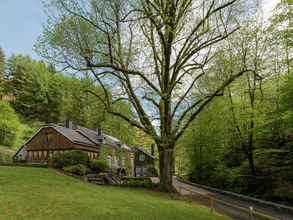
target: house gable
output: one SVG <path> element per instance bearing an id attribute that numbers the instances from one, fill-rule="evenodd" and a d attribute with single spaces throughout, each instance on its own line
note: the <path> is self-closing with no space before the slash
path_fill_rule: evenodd
<path id="1" fill-rule="evenodd" d="M 78 133 L 73 130 L 69 131 L 68 130 L 70 129 L 65 130 L 64 128 L 61 129 L 56 126 L 47 126 L 49 127 L 44 127 L 26 143 L 27 147 L 27 150 L 56 150 L 61 149 L 59 150 L 68 149 L 77 149 L 93 151 L 97 151 L 98 147 L 98 146 L 85 137 Z"/>
<path id="2" fill-rule="evenodd" d="M 44 127 L 26 143 L 27 148 L 28 152 L 30 150 L 49 150 L 66 149 L 70 149 L 74 148 L 74 143 L 69 139 L 65 136 L 63 135 L 52 127 Z"/>

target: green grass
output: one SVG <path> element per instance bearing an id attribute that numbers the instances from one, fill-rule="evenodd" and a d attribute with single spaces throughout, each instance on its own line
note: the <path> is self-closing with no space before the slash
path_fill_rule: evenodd
<path id="1" fill-rule="evenodd" d="M 190 202 L 172 199 L 170 195 L 141 189 L 135 189 L 105 186 L 98 186 L 83 182 L 64 175 L 50 169 L 42 168 L 18 167 L 8 167 L 0 166 L 0 219 L 10 220 L 11 219 L 48 219 L 52 220 L 63 219 L 69 220 L 71 219 L 122 220 L 174 220 L 210 220 L 215 219 L 224 220 L 229 218 L 216 214 L 210 213 L 209 209 Z"/>

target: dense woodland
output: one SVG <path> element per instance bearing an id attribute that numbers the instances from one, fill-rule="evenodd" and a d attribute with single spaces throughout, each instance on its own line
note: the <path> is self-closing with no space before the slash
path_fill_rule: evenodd
<path id="1" fill-rule="evenodd" d="M 153 54 L 146 52 L 145 56 L 150 59 L 155 53 L 153 66 L 159 73 L 159 86 L 149 81 L 147 73 L 140 75 L 140 67 L 134 70 L 137 52 L 129 51 L 133 44 L 119 38 L 120 25 L 112 32 L 106 32 L 109 42 L 102 46 L 93 42 L 100 42 L 104 36 L 100 32 L 99 28 L 92 24 L 92 11 L 85 13 L 82 5 L 61 1 L 53 1 L 64 14 L 63 20 L 51 21 L 36 45 L 36 49 L 47 61 L 36 61 L 25 55 L 13 55 L 5 59 L 4 52 L 0 52 L 1 93 L 15 96 L 15 102 L 0 102 L 0 145 L 15 147 L 37 128 L 40 124 L 64 121 L 67 117 L 78 124 L 93 128 L 99 127 L 132 145 L 150 146 L 151 142 L 157 144 L 160 161 L 167 157 L 165 150 L 172 152 L 174 146 L 175 170 L 176 174 L 195 182 L 213 186 L 223 189 L 252 195 L 271 200 L 293 204 L 293 123 L 292 24 L 292 13 L 290 0 L 282 0 L 274 10 L 272 16 L 268 19 L 262 12 L 260 6 L 253 1 L 249 6 L 242 4 L 236 5 L 231 14 L 221 14 L 220 20 L 207 20 L 213 14 L 237 1 L 232 1 L 216 8 L 216 1 L 212 1 L 211 7 L 204 8 L 202 21 L 192 34 L 197 33 L 188 46 L 209 55 L 192 54 L 194 63 L 186 64 L 188 71 L 179 68 L 178 72 L 185 72 L 178 78 L 186 80 L 180 82 L 168 99 L 159 92 L 169 91 L 168 83 L 161 86 L 166 64 L 159 64 L 167 57 L 163 40 L 170 39 L 170 48 L 179 47 L 168 28 L 161 33 L 155 22 L 165 22 L 164 18 L 151 20 L 152 7 L 156 8 L 157 2 L 148 6 L 149 1 L 142 6 L 144 15 L 150 19 L 150 26 L 141 27 L 146 38 L 152 46 Z M 203 49 L 192 44 L 197 40 L 197 44 L 206 38 L 197 39 L 214 30 L 210 25 L 235 17 L 236 13 L 238 18 L 232 23 L 238 27 L 232 30 L 228 25 L 221 26 L 222 35 L 214 40 L 208 41 L 209 47 Z M 154 113 L 150 103 L 159 109 L 159 128 L 154 128 L 143 108 Z M 124 92 L 118 99 L 109 81 L 118 89 L 120 79 Z M 182 1 L 178 18 L 180 22 L 180 13 L 184 14 L 192 1 Z M 117 79 L 110 78 L 102 83 L 103 71 L 92 72 L 100 67 Z M 143 82 L 133 95 L 132 87 L 141 78 Z M 56 57 L 57 49 L 63 50 L 67 57 Z M 174 114 L 166 114 L 182 96 L 182 89 L 184 95 L 175 106 Z M 128 77 L 132 75 L 140 76 L 134 83 Z M 200 74 L 192 78 L 193 70 L 200 70 Z M 123 22 L 132 22 L 118 13 L 113 15 L 123 17 Z M 56 62 L 57 58 L 69 65 L 63 66 Z M 176 58 L 177 54 L 170 49 L 169 63 L 173 54 Z M 57 71 L 54 65 L 64 67 L 63 71 Z M 93 55 L 95 49 L 99 49 L 98 58 Z M 195 61 L 197 57 L 204 58 L 200 64 Z M 101 59 L 107 64 L 93 64 Z M 187 28 L 182 26 L 183 34 L 187 35 Z M 171 121 L 165 121 L 166 115 L 172 117 Z M 164 50 L 156 49 L 162 43 Z M 95 0 L 90 7 L 97 7 Z M 187 71 L 191 78 L 184 78 Z M 166 6 L 168 13 L 173 11 Z M 114 13 L 118 10 L 114 4 Z M 113 101 L 110 109 L 109 100 Z M 123 62 L 127 57 L 127 65 Z M 68 67 L 72 71 L 68 75 Z M 170 67 L 170 72 L 176 63 Z M 188 80 L 193 83 L 186 84 Z M 183 116 L 177 117 L 176 113 Z"/>
<path id="2" fill-rule="evenodd" d="M 4 100 L 0 102 L 0 145 L 16 148 L 22 144 L 37 130 L 42 126 L 49 123 L 64 123 L 67 119 L 72 121 L 74 124 L 83 126 L 94 129 L 101 128 L 106 132 L 119 138 L 130 145 L 139 145 L 149 147 L 151 143 L 148 138 L 136 129 L 131 127 L 120 119 L 111 115 L 107 114 L 103 106 L 93 94 L 93 92 L 100 93 L 100 88 L 95 83 L 93 79 L 88 76 L 79 78 L 77 74 L 71 75 L 66 75 L 55 70 L 54 66 L 41 61 L 34 60 L 28 56 L 19 54 L 9 57 L 5 59 L 4 51 L 0 49 L 1 71 L 1 94 Z M 119 102 L 114 107 L 118 110 L 126 114 L 131 115 L 130 106 L 123 102 Z"/>
<path id="3" fill-rule="evenodd" d="M 248 54 L 247 65 L 252 66 L 254 70 L 241 76 L 231 85 L 226 88 L 222 96 L 216 98 L 194 122 L 180 142 L 177 152 L 180 156 L 177 160 L 178 168 L 178 173 L 192 181 L 245 194 L 252 194 L 270 200 L 293 202 L 293 181 L 292 177 L 293 159 L 293 89 L 292 56 L 293 35 L 292 28 L 292 11 L 288 1 L 282 1 L 274 11 L 269 24 L 264 22 L 261 16 L 248 20 L 240 30 L 227 40 L 224 48 L 220 47 L 210 68 L 215 73 L 215 77 L 231 73 L 241 63 L 244 53 Z M 213 79 L 202 82 L 203 90 L 213 86 Z"/>

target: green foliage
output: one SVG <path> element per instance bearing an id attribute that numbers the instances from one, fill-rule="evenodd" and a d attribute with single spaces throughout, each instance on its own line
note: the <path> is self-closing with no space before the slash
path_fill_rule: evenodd
<path id="1" fill-rule="evenodd" d="M 61 169 L 65 167 L 81 164 L 86 166 L 88 163 L 88 156 L 85 152 L 76 150 L 75 151 L 71 151 L 65 152 L 62 154 L 55 154 L 51 157 L 49 162 L 54 168 L 58 168 Z"/>
<path id="2" fill-rule="evenodd" d="M 19 130 L 23 130 L 24 134 L 19 133 L 19 138 L 15 139 L 14 145 L 21 145 L 40 127 L 48 123 L 60 123 L 69 118 L 75 124 L 95 129 L 100 127 L 105 132 L 118 138 L 129 145 L 137 145 L 136 140 L 139 140 L 139 146 L 148 146 L 150 142 L 146 136 L 126 123 L 126 122 L 119 118 L 106 113 L 104 105 L 94 94 L 103 95 L 102 90 L 94 81 L 91 77 L 87 76 L 80 78 L 74 77 L 57 72 L 54 67 L 43 62 L 34 60 L 28 56 L 17 54 L 8 58 L 6 68 L 6 80 L 3 81 L 6 93 L 14 95 L 16 100 L 10 104 L 23 122 L 23 126 L 19 126 Z M 130 105 L 122 101 L 112 106 L 114 110 L 120 112 L 129 117 L 132 117 Z"/>
<path id="3" fill-rule="evenodd" d="M 112 149 L 111 148 L 107 146 L 102 146 L 104 147 L 101 147 L 99 154 L 99 160 L 105 162 L 103 163 L 107 163 L 107 156 L 110 155 L 111 155 L 112 151 Z"/>
<path id="4" fill-rule="evenodd" d="M 186 151 L 183 157 L 187 157 L 189 163 L 185 166 L 188 170 L 185 171 L 190 174 L 190 179 L 196 181 L 203 181 L 207 183 L 211 177 L 213 170 L 217 164 L 219 160 L 221 160 L 223 156 L 226 143 L 227 143 L 228 139 L 227 133 L 229 129 L 227 126 L 227 121 L 229 121 L 229 117 L 225 109 L 226 104 L 225 100 L 219 98 L 206 109 L 199 117 L 197 121 L 192 124 L 191 128 L 187 131 L 185 136 L 180 140 L 180 145 L 182 145 Z M 220 113 L 221 117 L 217 117 Z"/>
<path id="5" fill-rule="evenodd" d="M 107 162 L 104 160 L 90 160 L 89 165 L 89 167 L 92 171 L 97 172 L 103 172 L 107 171 L 109 167 L 108 166 Z"/>
<path id="6" fill-rule="evenodd" d="M 150 178 L 144 177 L 137 177 L 135 178 L 125 178 L 124 181 L 124 186 L 133 187 L 152 188 L 154 188 L 158 186 L 158 185 L 153 183 Z"/>
<path id="7" fill-rule="evenodd" d="M 182 173 L 188 173 L 189 178 L 193 181 L 203 183 L 227 190 L 244 193 L 250 193 L 257 196 L 282 202 L 292 201 L 289 193 L 286 197 L 284 191 L 291 192 L 292 185 L 292 181 L 289 177 L 291 175 L 293 157 L 292 138 L 287 138 L 292 135 L 293 109 L 292 103 L 293 95 L 293 81 L 291 75 L 283 76 L 277 79 L 273 78 L 262 84 L 262 95 L 258 89 L 255 94 L 256 100 L 253 113 L 249 107 L 246 90 L 241 91 L 240 88 L 245 85 L 245 78 L 242 78 L 230 88 L 233 95 L 233 102 L 231 103 L 227 93 L 217 101 L 213 103 L 199 117 L 196 123 L 193 123 L 186 135 L 179 143 L 185 146 L 186 154 L 181 158 L 188 158 L 188 162 Z M 253 132 L 253 152 L 257 176 L 252 177 L 247 159 L 241 143 L 246 144 L 248 139 L 248 133 Z M 254 129 L 250 130 L 250 125 L 251 115 L 253 115 Z M 241 138 L 237 131 L 239 127 Z M 221 107 L 221 104 L 227 107 Z M 232 106 L 234 115 L 232 115 Z"/>
<path id="8" fill-rule="evenodd" d="M 28 140 L 43 126 L 44 126 L 44 122 L 36 121 L 37 120 L 33 120 L 31 121 L 24 121 L 23 125 L 22 123 L 23 131 L 22 136 L 20 140 L 17 142 L 20 142 L 16 145 L 19 146 L 24 143 Z"/>
<path id="9" fill-rule="evenodd" d="M 59 77 L 59 81 L 62 82 L 62 90 L 63 94 L 61 99 L 62 103 L 60 106 L 60 112 L 61 110 L 60 119 L 64 121 L 67 117 L 76 124 L 84 126 L 89 128 L 93 128 L 102 127 L 102 124 L 105 120 L 105 110 L 103 104 L 92 94 L 89 92 L 93 92 L 101 95 L 101 89 L 95 85 L 92 79 L 88 77 L 82 79 L 78 79 L 65 77 Z"/>
<path id="10" fill-rule="evenodd" d="M 292 28 L 290 25 L 290 19 L 292 18 L 293 14 L 292 9 L 291 11 L 292 0 L 283 0 L 278 3 L 278 4 L 275 9 L 275 13 L 272 18 L 271 21 L 272 21 L 271 26 L 275 32 L 273 32 L 277 38 L 278 42 L 281 42 L 287 44 L 287 46 L 292 47 L 293 43 L 292 38 L 293 37 L 292 32 Z"/>
<path id="11" fill-rule="evenodd" d="M 21 134 L 21 124 L 18 117 L 15 112 L 13 108 L 7 103 L 2 101 L 0 101 L 0 144 L 3 145 L 13 147 L 17 140 L 20 138 Z"/>
<path id="12" fill-rule="evenodd" d="M 281 88 L 282 93 L 281 100 L 281 106 L 284 118 L 289 121 L 289 123 L 293 122 L 293 102 L 292 104 L 293 96 L 293 79 L 292 75 L 289 75 L 285 77 L 284 83 Z"/>
<path id="13" fill-rule="evenodd" d="M 10 155 L 2 154 L 0 151 L 0 165 L 2 163 L 6 163 L 11 162 L 11 156 Z"/>
<path id="14" fill-rule="evenodd" d="M 72 77 L 56 72 L 51 66 L 39 61 L 35 61 L 28 56 L 18 55 L 12 55 L 7 62 L 7 79 L 10 79 L 6 83 L 7 91 L 15 96 L 16 100 L 12 105 L 16 112 L 20 114 L 26 121 L 39 121 L 47 123 L 53 123 L 62 122 L 69 118 L 75 124 L 94 129 L 100 127 L 106 132 L 122 140 L 130 145 L 135 144 L 133 136 L 139 132 L 133 128 L 120 118 L 107 114 L 103 103 L 94 94 L 102 96 L 102 89 L 96 85 L 93 79 L 88 76 L 81 78 Z M 133 116 L 129 104 L 121 101 L 116 103 L 111 107 L 116 111 L 120 112 L 129 117 Z M 139 140 L 144 140 L 144 137 Z"/>
<path id="15" fill-rule="evenodd" d="M 275 186 L 271 188 L 271 191 L 266 192 L 264 196 L 264 198 L 268 200 L 279 201 L 286 204 L 292 204 L 293 202 L 293 192 L 291 184 L 288 182 L 282 181 L 280 179 L 277 181 L 281 181 L 278 186 L 275 185 Z"/>
<path id="16" fill-rule="evenodd" d="M 13 104 L 15 110 L 19 113 L 26 119 L 36 119 L 41 121 L 50 122 L 56 121 L 59 117 L 58 107 L 61 103 L 61 85 L 54 73 L 51 72 L 45 63 L 32 60 L 29 56 L 13 55 L 8 60 L 8 69 L 7 78 L 9 79 L 9 83 L 7 83 L 8 91 L 15 95 L 16 100 Z"/>
<path id="17" fill-rule="evenodd" d="M 2 146 L 0 146 L 0 163 L 3 163 L 1 164 L 6 163 L 4 164 L 11 163 L 12 161 L 12 157 L 15 152 L 16 151 L 12 150 L 9 148 Z"/>
<path id="18" fill-rule="evenodd" d="M 67 166 L 63 167 L 63 169 L 66 173 L 67 172 L 81 176 L 85 175 L 87 172 L 87 167 L 85 165 L 81 164 L 77 164 L 75 165 Z"/>

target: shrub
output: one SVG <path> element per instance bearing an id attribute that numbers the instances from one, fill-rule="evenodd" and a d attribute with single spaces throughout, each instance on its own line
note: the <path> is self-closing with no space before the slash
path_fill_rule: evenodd
<path id="1" fill-rule="evenodd" d="M 76 164 L 78 165 L 67 166 L 62 169 L 66 172 L 67 172 L 81 176 L 85 175 L 87 172 L 87 167 L 85 165 L 81 164 Z"/>
<path id="2" fill-rule="evenodd" d="M 0 152 L 0 163 L 6 163 L 11 162 L 11 156 L 4 154 Z"/>
<path id="3" fill-rule="evenodd" d="M 60 169 L 64 167 L 76 165 L 81 164 L 87 166 L 88 161 L 88 157 L 86 153 L 81 151 L 77 151 L 69 151 L 62 154 L 56 154 L 51 158 L 50 159 L 50 165 L 54 167 L 54 168 L 58 168 Z"/>
<path id="4" fill-rule="evenodd" d="M 102 160 L 91 160 L 89 164 L 90 169 L 95 172 L 104 172 L 108 169 L 108 165 L 106 161 Z"/>

